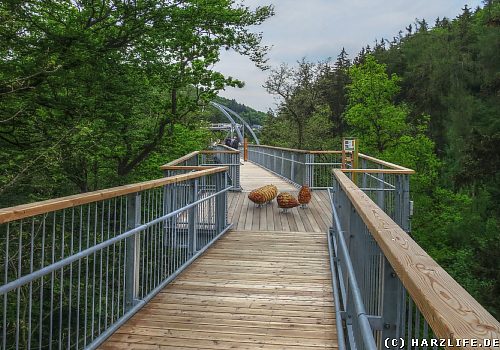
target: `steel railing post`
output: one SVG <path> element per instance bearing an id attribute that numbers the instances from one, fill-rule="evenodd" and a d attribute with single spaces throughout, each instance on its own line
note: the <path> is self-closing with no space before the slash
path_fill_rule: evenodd
<path id="1" fill-rule="evenodd" d="M 217 233 L 221 232 L 226 227 L 227 223 L 227 195 L 225 191 L 223 194 L 216 196 L 215 201 L 215 205 L 216 211 L 215 216 L 216 220 L 216 224 L 215 226 Z M 226 172 L 222 172 L 217 174 L 216 179 L 216 185 L 215 192 L 219 192 L 226 187 Z"/>
<path id="2" fill-rule="evenodd" d="M 383 326 L 382 333 L 382 340 L 389 338 L 390 339 L 398 339 L 400 333 L 399 311 L 401 307 L 400 304 L 402 297 L 403 289 L 401 283 L 392 267 L 387 259 L 384 257 L 382 280 L 382 296 L 381 294 L 382 302 L 381 313 Z M 391 347 L 390 349 L 400 348 L 399 347 Z"/>
<path id="3" fill-rule="evenodd" d="M 139 281 L 140 247 L 140 234 L 138 233 L 131 236 L 126 239 L 125 282 L 125 301 L 126 309 L 129 310 L 137 303 L 139 295 Z M 141 193 L 135 193 L 127 196 L 127 229 L 130 230 L 141 225 Z"/>
<path id="4" fill-rule="evenodd" d="M 396 175 L 395 182 L 395 216 L 394 220 L 404 231 L 409 232 L 410 201 L 409 194 L 409 175 L 405 174 Z"/>
<path id="5" fill-rule="evenodd" d="M 235 171 L 236 185 L 235 183 L 236 190 L 241 190 L 240 173 L 241 175 L 240 168 L 240 159 L 241 157 L 239 152 L 237 155 L 236 153 L 236 161 L 235 159 L 236 165 L 233 167 L 235 167 Z"/>
<path id="6" fill-rule="evenodd" d="M 362 177 L 362 188 L 367 188 L 367 173 L 365 172 L 363 172 Z M 363 169 L 367 169 L 367 163 L 365 159 L 362 159 L 361 162 L 361 168 Z"/>
<path id="7" fill-rule="evenodd" d="M 402 217 L 401 226 L 406 232 L 410 232 L 410 221 L 409 223 L 410 217 L 410 179 L 408 174 L 401 175 L 402 183 Z"/>
<path id="8" fill-rule="evenodd" d="M 197 222 L 197 208 L 198 207 L 194 206 L 188 209 L 188 251 L 189 255 L 193 255 L 197 249 L 196 220 Z M 198 178 L 191 180 L 190 189 L 189 203 L 192 203 L 198 200 Z"/>
<path id="9" fill-rule="evenodd" d="M 306 162 L 306 175 L 305 184 L 312 188 L 314 187 L 314 164 L 315 158 L 314 154 L 306 154 L 305 158 Z"/>
<path id="10" fill-rule="evenodd" d="M 396 175 L 395 178 L 395 186 L 394 193 L 395 191 L 394 202 L 394 211 L 393 220 L 400 226 L 402 226 L 402 219 L 403 203 L 402 196 L 403 192 L 402 175 Z"/>
<path id="11" fill-rule="evenodd" d="M 281 172 L 280 170 L 279 174 L 284 174 L 285 161 L 283 156 L 283 152 L 282 151 L 281 164 Z"/>
<path id="12" fill-rule="evenodd" d="M 379 179 L 377 188 L 378 186 L 379 190 L 377 192 L 377 201 L 376 201 L 378 206 L 385 211 L 385 190 L 384 192 L 385 186 L 384 181 L 385 181 L 383 173 L 379 173 L 378 172 L 377 177 Z M 378 168 L 382 170 L 382 166 L 379 165 Z"/>

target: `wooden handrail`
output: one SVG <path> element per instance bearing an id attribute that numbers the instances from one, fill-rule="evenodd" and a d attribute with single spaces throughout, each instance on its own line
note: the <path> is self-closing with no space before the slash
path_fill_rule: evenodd
<path id="1" fill-rule="evenodd" d="M 321 151 L 311 150 L 307 152 L 310 154 L 342 154 L 342 151 L 334 150 L 327 150 Z M 351 151 L 347 151 L 346 153 L 352 153 Z"/>
<path id="2" fill-rule="evenodd" d="M 170 165 L 166 165 L 160 166 L 160 169 L 163 170 L 202 170 L 211 169 L 215 167 L 216 165 L 215 163 L 214 166 L 186 166 Z"/>
<path id="3" fill-rule="evenodd" d="M 408 171 L 412 171 L 409 173 L 413 174 L 414 172 L 413 170 L 405 167 L 401 166 L 373 157 L 360 153 L 359 152 L 359 157 L 373 162 L 387 167 L 391 169 Z"/>
<path id="4" fill-rule="evenodd" d="M 53 199 L 1 209 L 0 210 L 0 224 L 54 211 L 104 200 L 120 196 L 166 185 L 180 182 L 220 172 L 227 171 L 228 167 L 221 166 L 189 173 L 134 184 L 121 186 L 107 189 Z"/>
<path id="5" fill-rule="evenodd" d="M 413 170 L 409 169 L 405 170 L 399 169 L 371 169 L 373 168 L 361 169 L 358 168 L 354 169 L 347 168 L 345 169 L 341 169 L 342 172 L 347 173 L 366 173 L 387 174 L 413 174 L 416 172 Z"/>
<path id="6" fill-rule="evenodd" d="M 252 147 L 259 147 L 273 149 L 288 151 L 300 153 L 306 154 L 309 151 L 303 150 L 293 149 L 289 148 L 279 147 L 263 145 L 256 145 L 250 144 L 247 146 Z"/>
<path id="7" fill-rule="evenodd" d="M 200 151 L 194 151 L 190 153 L 183 156 L 168 163 L 163 166 L 173 166 L 185 161 L 192 158 L 200 153 Z"/>
<path id="8" fill-rule="evenodd" d="M 199 152 L 202 154 L 236 154 L 240 153 L 240 151 L 231 149 L 233 150 L 219 150 L 221 151 L 213 150 L 205 150 Z"/>
<path id="9" fill-rule="evenodd" d="M 461 286 L 438 264 L 402 229 L 340 170 L 336 168 L 333 173 L 385 256 L 433 330 L 437 338 L 444 339 L 449 339 L 453 342 L 457 339 L 477 339 L 479 344 L 485 339 L 500 339 L 500 323 Z M 470 349 L 470 345 L 463 348 Z"/>
<path id="10" fill-rule="evenodd" d="M 225 148 L 230 151 L 236 152 L 240 152 L 236 150 L 235 149 L 224 144 L 218 144 L 216 145 L 224 148 Z"/>
<path id="11" fill-rule="evenodd" d="M 319 151 L 311 150 L 303 150 L 287 148 L 263 145 L 256 145 L 250 144 L 247 146 L 252 147 L 261 147 L 265 148 L 281 150 L 294 152 L 306 154 L 342 154 L 342 151 L 332 150 Z"/>
<path id="12" fill-rule="evenodd" d="M 177 166 L 177 164 L 179 164 L 196 156 L 199 154 L 236 154 L 240 152 L 235 150 L 231 149 L 229 150 L 220 151 L 214 150 L 210 150 L 194 151 L 181 157 L 170 162 L 160 167 L 162 169 L 164 169 L 164 167 L 173 166 Z"/>

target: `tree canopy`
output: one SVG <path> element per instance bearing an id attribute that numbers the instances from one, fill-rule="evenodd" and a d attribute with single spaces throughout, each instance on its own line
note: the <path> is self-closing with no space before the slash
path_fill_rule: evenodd
<path id="1" fill-rule="evenodd" d="M 227 86 L 239 86 L 243 82 L 213 70 L 221 49 L 232 49 L 248 57 L 259 67 L 265 68 L 267 47 L 261 44 L 261 33 L 250 31 L 274 13 L 271 6 L 250 9 L 233 1 L 166 0 L 110 1 L 19 1 L 13 0 L 0 3 L 0 157 L 0 202 L 4 205 L 79 191 L 85 191 L 130 181 L 137 169 L 156 152 L 163 152 L 165 161 L 170 157 L 176 130 L 188 129 L 193 130 L 197 122 L 190 116 L 202 105 L 215 97 L 217 92 Z M 20 192 L 26 195 L 13 197 Z"/>

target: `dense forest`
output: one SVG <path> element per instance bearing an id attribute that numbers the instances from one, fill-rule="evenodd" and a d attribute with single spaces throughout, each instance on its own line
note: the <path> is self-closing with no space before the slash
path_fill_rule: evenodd
<path id="1" fill-rule="evenodd" d="M 338 149 L 342 136 L 354 136 L 359 139 L 362 152 L 415 169 L 417 173 L 412 176 L 411 191 L 415 206 L 411 233 L 418 242 L 433 257 L 498 319 L 500 314 L 500 81 L 500 2 L 487 0 L 482 9 L 472 10 L 466 6 L 456 19 L 438 18 L 432 27 L 424 20 L 418 20 L 391 40 L 378 39 L 373 47 L 366 46 L 352 61 L 343 49 L 335 61 L 310 62 L 304 59 L 293 66 L 283 64 L 272 71 L 265 85 L 268 92 L 279 97 L 282 101 L 275 115 L 267 116 L 261 136 L 261 143 L 307 149 Z"/>
<path id="2" fill-rule="evenodd" d="M 225 86 L 242 86 L 242 82 L 212 69 L 223 49 L 231 49 L 246 56 L 258 66 L 265 68 L 267 47 L 261 44 L 261 34 L 254 29 L 273 14 L 273 8 L 268 6 L 251 9 L 231 1 L 160 1 L 152 0 L 99 2 L 33 1 L 0 1 L 0 207 L 93 190 L 161 176 L 158 165 L 207 145 L 211 136 L 208 130 L 200 127 L 202 110 Z"/>

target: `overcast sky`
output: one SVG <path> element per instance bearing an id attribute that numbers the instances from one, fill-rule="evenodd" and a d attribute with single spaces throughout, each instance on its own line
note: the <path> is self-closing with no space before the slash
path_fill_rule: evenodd
<path id="1" fill-rule="evenodd" d="M 270 65 L 275 68 L 283 62 L 293 64 L 303 57 L 311 61 L 323 60 L 329 57 L 334 59 L 344 46 L 351 59 L 367 44 L 373 46 L 375 39 L 385 38 L 390 40 L 408 25 L 418 19 L 425 18 L 431 26 L 437 17 L 455 18 L 461 11 L 465 4 L 474 9 L 481 4 L 480 0 L 322 0 L 243 0 L 247 6 L 253 7 L 274 4 L 276 14 L 256 30 L 263 32 L 264 44 L 272 47 L 268 56 Z M 232 98 L 251 107 L 265 112 L 270 108 L 275 109 L 276 101 L 262 86 L 269 72 L 262 72 L 249 60 L 232 52 L 223 52 L 219 63 L 214 67 L 226 75 L 234 77 L 244 81 L 246 85 L 243 89 L 228 88 L 220 94 L 227 98 Z"/>

